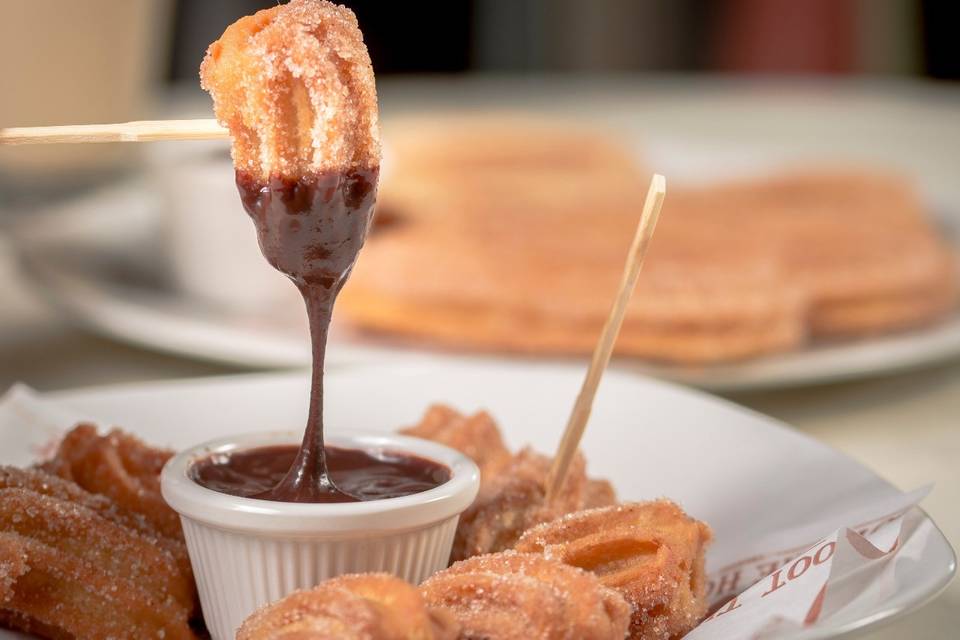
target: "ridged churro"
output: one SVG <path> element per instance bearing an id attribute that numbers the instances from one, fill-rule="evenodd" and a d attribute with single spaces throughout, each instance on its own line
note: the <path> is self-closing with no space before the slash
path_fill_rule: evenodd
<path id="1" fill-rule="evenodd" d="M 443 611 L 428 608 L 415 587 L 395 577 L 384 574 L 343 575 L 326 581 L 315 588 L 296 592 L 255 612 L 243 624 L 237 634 L 237 640 L 292 640 L 299 638 L 317 640 L 453 640 L 458 637 L 460 627 L 453 616 Z"/>
<path id="2" fill-rule="evenodd" d="M 263 182 L 276 177 L 296 180 L 314 174 L 380 167 L 380 154 L 377 100 L 372 65 L 355 17 L 349 9 L 323 0 L 294 0 L 236 20 L 209 49 L 200 69 L 201 85 L 211 94 L 217 119 L 231 131 L 235 169 Z"/>
<path id="3" fill-rule="evenodd" d="M 123 509 L 140 514 L 165 537 L 183 540 L 179 517 L 165 502 L 160 491 L 159 474 L 166 461 L 173 455 L 172 451 L 149 446 L 134 436 L 117 429 L 101 436 L 92 424 L 79 424 L 65 435 L 53 457 L 38 466 L 43 470 L 73 482 L 86 491 L 106 496 Z"/>
<path id="4" fill-rule="evenodd" d="M 592 574 L 539 555 L 506 551 L 500 553 L 478 556 L 459 562 L 429 578 L 421 587 L 421 592 L 430 606 L 451 612 L 463 627 L 462 637 L 496 640 L 524 640 L 531 638 L 548 640 L 574 638 L 581 640 L 621 640 L 625 637 L 631 609 L 618 593 L 603 586 Z"/>
<path id="5" fill-rule="evenodd" d="M 195 587 L 180 541 L 162 537 L 141 515 L 129 512 L 107 498 L 90 494 L 66 481 L 37 470 L 23 470 L 5 467 L 0 468 L 0 623 L 49 638 L 98 639 L 108 637 L 138 637 L 195 638 L 190 621 L 198 612 Z"/>
<path id="6" fill-rule="evenodd" d="M 630 638 L 634 640 L 666 640 L 680 637 L 695 626 L 706 613 L 704 552 L 713 535 L 708 526 L 688 516 L 675 503 L 665 500 L 643 503 L 630 503 L 574 513 L 526 531 L 515 546 L 518 551 L 543 553 L 547 557 L 590 571 L 598 576 L 603 584 L 619 591 L 632 607 Z"/>

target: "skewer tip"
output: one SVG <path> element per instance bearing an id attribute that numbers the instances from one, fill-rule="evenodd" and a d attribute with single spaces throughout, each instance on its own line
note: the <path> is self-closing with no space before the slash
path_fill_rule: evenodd
<path id="1" fill-rule="evenodd" d="M 666 179 L 662 174 L 654 173 L 651 182 L 651 190 L 658 193 L 665 194 L 666 188 Z"/>

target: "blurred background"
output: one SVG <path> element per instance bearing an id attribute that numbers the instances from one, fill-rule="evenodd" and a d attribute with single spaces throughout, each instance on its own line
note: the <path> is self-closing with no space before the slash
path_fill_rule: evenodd
<path id="1" fill-rule="evenodd" d="M 817 78 L 860 80 L 923 78 L 951 81 L 960 78 L 960 45 L 951 30 L 951 3 L 926 0 L 718 0 L 709 3 L 692 0 L 599 0 L 588 5 L 572 0 L 475 0 L 415 5 L 356 0 L 344 3 L 357 12 L 379 79 L 427 75 L 449 79 L 479 76 L 536 78 L 563 76 L 590 78 L 654 74 L 662 78 L 712 77 Z M 11 17 L 0 28 L 6 82 L 0 117 L 5 126 L 117 121 L 154 115 L 175 95 L 186 103 L 185 95 L 198 94 L 197 69 L 206 48 L 230 21 L 274 3 L 255 0 L 133 0 L 120 4 L 107 0 L 67 3 L 54 0 L 10 4 Z M 107 175 L 106 169 L 128 170 L 133 148 L 83 148 L 0 151 L 1 180 L 0 207 L 51 197 Z M 38 165 L 46 178 L 42 195 L 28 183 Z M 44 43 L 42 55 L 19 56 L 40 41 Z M 48 179 L 54 170 L 57 184 Z"/>
<path id="2" fill-rule="evenodd" d="M 484 0 L 411 3 L 341 0 L 356 12 L 377 74 L 386 145 L 385 185 L 405 171 L 403 137 L 434 130 L 405 122 L 496 115 L 564 122 L 603 132 L 643 171 L 666 173 L 675 193 L 713 182 L 746 179 L 783 168 L 844 165 L 897 177 L 917 202 L 910 223 L 937 252 L 954 254 L 960 225 L 960 54 L 954 3 L 934 0 Z M 294 291 L 262 261 L 249 223 L 238 204 L 226 142 L 0 147 L 0 391 L 20 380 L 40 390 L 307 366 L 304 320 Z M 954 544 L 960 543 L 960 475 L 956 463 L 960 450 L 960 320 L 953 306 L 939 310 L 908 331 L 812 343 L 763 358 L 709 366 L 673 367 L 623 360 L 616 365 L 706 388 L 784 420 L 860 459 L 905 489 L 933 480 L 939 486 L 926 504 Z M 0 29 L 0 127 L 111 122 L 154 118 L 211 117 L 210 99 L 198 87 L 198 67 L 207 46 L 237 17 L 277 3 L 257 0 L 34 0 L 5 3 Z M 329 353 L 328 369 L 401 358 L 450 357 L 448 352 L 337 337 Z M 955 587 L 947 597 L 874 637 L 940 638 L 956 627 L 960 595 Z M 850 247 L 886 223 L 870 210 L 858 210 Z M 761 216 L 747 206 L 722 226 L 738 230 Z M 803 259 L 828 242 L 815 239 L 795 252 Z M 882 255 L 897 255 L 909 246 L 895 238 Z M 842 203 L 830 202 L 836 223 L 846 217 Z M 780 200 L 801 204 L 805 194 L 796 190 Z M 917 284 L 911 304 L 931 300 Z M 917 263 L 930 263 L 932 251 L 920 249 Z"/>
<path id="3" fill-rule="evenodd" d="M 949 28 L 949 3 L 915 0 L 718 0 L 714 2 L 647 0 L 601 0 L 587 4 L 570 0 L 481 0 L 414 6 L 367 1 L 344 2 L 358 15 L 378 74 L 441 72 L 624 72 L 641 71 L 794 74 L 901 74 L 957 79 L 957 43 Z M 173 80 L 194 79 L 197 60 L 224 23 L 271 4 L 248 0 L 218 0 L 199 3 L 182 0 L 175 3 L 173 49 L 168 76 Z"/>
<path id="4" fill-rule="evenodd" d="M 354 0 L 345 3 L 357 13 L 377 73 L 386 143 L 385 184 L 390 187 L 391 167 L 409 130 L 440 139 L 449 133 L 406 124 L 409 117 L 510 115 L 593 128 L 634 156 L 639 173 L 656 169 L 684 185 L 731 179 L 795 166 L 848 165 L 897 173 L 920 189 L 925 211 L 946 232 L 957 225 L 950 211 L 960 211 L 958 97 L 960 43 L 951 31 L 950 3 L 915 0 L 600 0 L 586 4 L 569 0 L 481 0 L 415 4 Z M 287 295 L 288 313 L 262 315 L 288 288 L 261 261 L 244 215 L 237 213 L 225 143 L 0 147 L 0 230 L 6 230 L 9 262 L 18 266 L 27 297 L 51 300 L 71 328 L 82 326 L 109 337 L 232 367 L 304 365 L 303 328 L 294 294 Z M 3 127 L 210 116 L 210 101 L 197 82 L 204 50 L 232 20 L 275 3 L 258 0 L 88 0 L 82 3 L 40 0 L 12 4 L 0 28 L 0 69 L 5 80 L 0 119 Z M 758 368 L 744 379 L 750 382 L 823 379 L 882 370 L 960 351 L 960 336 L 947 347 L 934 341 L 918 356 L 913 343 L 886 367 L 848 359 L 798 366 L 792 377 Z M 728 376 L 672 376 L 711 388 Z M 30 358 L 31 366 L 44 367 L 47 361 Z"/>

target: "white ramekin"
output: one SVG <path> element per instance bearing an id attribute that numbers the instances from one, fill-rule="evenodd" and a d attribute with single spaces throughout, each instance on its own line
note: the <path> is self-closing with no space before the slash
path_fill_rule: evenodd
<path id="1" fill-rule="evenodd" d="M 330 577 L 346 573 L 385 571 L 416 584 L 447 564 L 459 515 L 471 504 L 479 488 L 479 472 L 474 462 L 456 450 L 422 439 L 381 432 L 330 433 L 326 441 L 333 446 L 370 450 L 380 448 L 406 452 L 445 464 L 453 472 L 449 481 L 433 489 L 404 497 L 365 502 L 325 504 L 292 504 L 232 496 L 201 487 L 187 475 L 194 462 L 213 454 L 279 444 L 299 444 L 300 434 L 289 432 L 249 434 L 211 441 L 178 454 L 165 465 L 161 477 L 163 497 L 180 515 L 208 629 L 215 640 L 231 640 L 242 621 L 256 609 L 299 588 L 309 588 Z"/>

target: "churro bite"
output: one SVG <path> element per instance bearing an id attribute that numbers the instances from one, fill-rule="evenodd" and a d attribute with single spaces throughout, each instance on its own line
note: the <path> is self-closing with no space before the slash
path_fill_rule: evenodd
<path id="1" fill-rule="evenodd" d="M 323 0 L 295 0 L 235 21 L 209 49 L 200 70 L 202 86 L 212 95 L 216 117 L 231 130 L 237 184 L 243 206 L 253 221 L 264 258 L 298 287 L 306 304 L 313 354 L 313 378 L 305 436 L 288 470 L 274 486 L 255 494 L 255 498 L 286 502 L 347 502 L 361 499 L 338 489 L 327 467 L 323 435 L 323 368 L 328 332 L 337 296 L 350 274 L 369 230 L 375 204 L 380 162 L 379 131 L 374 72 L 355 15 L 348 9 Z"/>
<path id="2" fill-rule="evenodd" d="M 518 640 L 532 638 L 555 639 L 576 638 L 582 640 L 622 640 L 626 635 L 630 614 L 629 606 L 617 592 L 602 585 L 592 574 L 540 555 L 506 551 L 501 553 L 478 556 L 455 564 L 435 574 L 421 585 L 421 592 L 428 605 L 452 613 L 462 627 L 461 638 L 482 638 L 490 640 Z"/>
<path id="3" fill-rule="evenodd" d="M 401 433 L 435 441 L 458 450 L 474 460 L 481 471 L 481 488 L 476 500 L 461 516 L 454 541 L 452 560 L 460 560 L 480 554 L 497 552 L 511 548 L 522 533 L 529 528 L 568 513 L 594 507 L 607 506 L 616 503 L 616 492 L 607 480 L 587 478 L 585 460 L 579 453 L 575 456 L 561 490 L 550 501 L 546 501 L 546 486 L 552 460 L 528 447 L 513 455 L 506 446 L 499 428 L 489 413 L 483 411 L 467 416 L 443 404 L 432 405 L 416 425 L 403 429 Z"/>
<path id="4" fill-rule="evenodd" d="M 148 445 L 129 433 L 114 429 L 105 435 L 100 435 L 94 425 L 85 423 L 78 425 L 65 435 L 53 457 L 38 466 L 42 470 L 75 483 L 87 491 L 106 496 L 123 508 L 141 515 L 165 537 L 183 540 L 183 535 L 179 517 L 166 503 L 161 495 L 159 475 L 162 468 L 174 452 Z"/>
<path id="5" fill-rule="evenodd" d="M 40 471 L 0 467 L 0 627 L 10 627 L 48 638 L 96 639 L 110 637 L 142 637 L 192 640 L 197 637 L 189 624 L 197 609 L 194 581 L 179 541 L 164 538 L 145 519 L 105 497 L 88 493 L 73 483 Z"/>
<path id="6" fill-rule="evenodd" d="M 313 174 L 379 167 L 380 157 L 378 114 L 373 68 L 356 19 L 351 10 L 323 0 L 293 0 L 235 21 L 209 49 L 200 69 L 201 85 L 211 94 L 217 119 L 230 130 L 233 141 L 233 156 L 236 169 L 264 182 L 272 177 L 295 179 Z"/>
<path id="7" fill-rule="evenodd" d="M 237 633 L 237 640 L 274 640 L 302 638 L 317 640 L 351 639 L 356 640 L 452 640 L 458 637 L 459 625 L 450 613 L 428 609 L 415 587 L 398 578 L 385 574 L 354 574 L 333 578 L 310 590 L 296 592 L 256 612 L 245 621 Z"/>
<path id="8" fill-rule="evenodd" d="M 704 554 L 713 534 L 707 525 L 688 516 L 675 504 L 666 499 L 651 502 L 626 504 L 589 510 L 571 514 L 527 531 L 516 544 L 517 551 L 543 553 L 546 557 L 593 572 L 603 584 L 620 592 L 632 607 L 630 638 L 637 640 L 664 640 L 681 637 L 699 623 L 706 612 Z"/>
<path id="9" fill-rule="evenodd" d="M 481 479 L 481 488 L 476 500 L 461 516 L 455 538 L 452 559 L 459 560 L 477 555 L 510 549 L 524 531 L 536 525 L 584 508 L 587 481 L 584 458 L 579 454 L 574 458 L 562 488 L 551 501 L 546 501 L 546 486 L 551 463 L 550 458 L 526 448 L 517 453 L 495 476 Z"/>
<path id="10" fill-rule="evenodd" d="M 504 443 L 499 429 L 489 413 L 483 411 L 467 416 L 445 405 L 437 404 L 431 406 L 416 425 L 401 430 L 400 433 L 431 440 L 458 450 L 473 459 L 481 471 L 481 477 L 491 478 L 510 462 L 512 456 Z"/>

